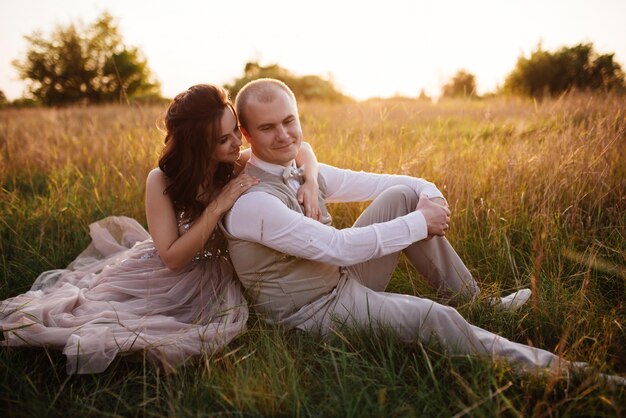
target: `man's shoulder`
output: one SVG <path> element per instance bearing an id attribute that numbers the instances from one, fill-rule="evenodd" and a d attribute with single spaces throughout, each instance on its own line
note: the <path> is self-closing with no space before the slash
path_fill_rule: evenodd
<path id="1" fill-rule="evenodd" d="M 246 191 L 237 199 L 234 205 L 241 206 L 241 205 L 258 207 L 262 204 L 266 204 L 270 202 L 276 201 L 276 199 L 280 200 L 276 194 L 271 186 L 263 183 L 259 183 Z"/>
<path id="2" fill-rule="evenodd" d="M 278 199 L 284 203 L 287 204 L 292 197 L 289 188 L 285 185 L 273 182 L 269 182 L 261 180 L 261 182 L 253 186 L 241 195 L 243 196 L 250 195 L 257 193 L 261 193 Z"/>
<path id="3" fill-rule="evenodd" d="M 285 206 L 284 202 L 275 195 L 264 188 L 257 188 L 258 184 L 249 189 L 240 196 L 226 213 L 224 219 L 230 219 L 234 216 L 239 219 L 246 219 L 262 217 L 270 213 L 274 213 L 281 207 Z"/>

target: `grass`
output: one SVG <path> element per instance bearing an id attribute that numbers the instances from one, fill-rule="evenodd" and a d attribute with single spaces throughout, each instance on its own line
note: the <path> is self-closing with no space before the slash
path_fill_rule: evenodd
<path id="1" fill-rule="evenodd" d="M 517 341 L 554 351 L 571 360 L 586 361 L 602 372 L 626 375 L 626 110 L 623 98 L 573 95 L 539 103 L 499 99 L 429 103 L 405 100 L 375 101 L 345 105 L 304 103 L 299 107 L 306 138 L 313 146 L 321 161 L 350 169 L 410 174 L 431 180 L 443 190 L 454 213 L 448 238 L 478 280 L 485 298 L 521 287 L 533 287 L 532 303 L 515 313 L 497 312 L 483 302 L 458 308 L 473 323 Z M 246 333 L 231 343 L 225 351 L 187 362 L 170 375 L 146 365 L 142 358 L 120 358 L 102 375 L 66 376 L 62 354 L 41 349 L 5 348 L 0 349 L 0 412 L 4 416 L 476 416 L 623 416 L 626 412 L 626 392 L 601 383 L 593 374 L 577 375 L 570 382 L 520 374 L 507 364 L 493 365 L 481 359 L 446 355 L 436 347 L 402 343 L 389 333 L 374 336 L 345 329 L 324 343 L 306 334 L 269 327 L 253 316 Z M 146 225 L 142 206 L 145 174 L 154 166 L 164 137 L 155 126 L 163 107 L 102 107 L 0 111 L 0 299 L 24 292 L 41 271 L 66 266 L 88 243 L 87 224 L 108 215 L 127 215 Z M 388 290 L 434 297 L 431 291 L 403 260 Z M 356 218 L 364 204 L 332 205 L 335 225 L 347 228 Z"/>

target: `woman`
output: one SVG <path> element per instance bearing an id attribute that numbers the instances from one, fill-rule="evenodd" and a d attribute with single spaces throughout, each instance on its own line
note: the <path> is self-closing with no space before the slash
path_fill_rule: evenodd
<path id="1" fill-rule="evenodd" d="M 250 154 L 239 150 L 242 142 L 236 115 L 225 90 L 212 85 L 196 85 L 175 97 L 165 116 L 166 138 L 159 165 L 148 174 L 146 185 L 146 216 L 151 236 L 133 219 L 122 217 L 110 217 L 90 225 L 91 244 L 67 269 L 44 272 L 35 282 L 31 290 L 0 303 L 0 329 L 8 346 L 42 346 L 62 349 L 67 358 L 67 373 L 96 373 L 105 370 L 117 354 L 144 351 L 150 361 L 169 367 L 192 356 L 219 349 L 244 330 L 248 311 L 228 257 L 225 242 L 216 226 L 220 218 L 243 192 L 259 181 L 245 174 L 238 175 Z M 310 147 L 305 147 L 297 159 L 298 166 L 304 165 L 306 181 L 299 196 L 309 216 L 318 218 L 317 195 L 317 161 Z"/>

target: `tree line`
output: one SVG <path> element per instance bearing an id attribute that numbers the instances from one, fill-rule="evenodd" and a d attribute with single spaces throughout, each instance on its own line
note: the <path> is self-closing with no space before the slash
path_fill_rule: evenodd
<path id="1" fill-rule="evenodd" d="M 27 95 L 10 103 L 0 89 L 0 107 L 35 105 L 58 106 L 83 103 L 88 104 L 101 103 L 162 100 L 159 81 L 154 77 L 145 58 L 137 47 L 125 45 L 115 19 L 106 11 L 90 25 L 82 27 L 72 24 L 60 26 L 48 36 L 38 32 L 25 37 L 29 45 L 24 59 L 12 61 L 27 86 Z M 572 90 L 625 93 L 626 87 L 622 67 L 614 58 L 614 54 L 598 54 L 591 43 L 583 43 L 570 47 L 564 47 L 554 52 L 544 50 L 539 44 L 528 57 L 520 55 L 514 68 L 495 94 L 507 94 L 539 98 L 556 95 Z M 291 87 L 299 100 L 314 100 L 330 102 L 344 102 L 352 99 L 340 92 L 331 81 L 315 75 L 297 76 L 276 64 L 262 66 L 257 62 L 247 62 L 242 75 L 226 86 L 234 96 L 245 83 L 256 78 L 269 77 L 281 79 Z M 469 71 L 461 69 L 442 87 L 441 96 L 448 98 L 478 98 L 476 79 Z M 422 89 L 418 99 L 430 99 Z"/>
<path id="2" fill-rule="evenodd" d="M 605 93 L 612 92 L 622 94 L 626 92 L 624 73 L 619 63 L 615 61 L 614 54 L 600 54 L 595 51 L 592 43 L 582 43 L 571 47 L 563 47 L 554 52 L 545 51 L 540 44 L 531 52 L 530 57 L 520 56 L 512 72 L 507 75 L 503 86 L 494 94 L 507 94 L 537 98 L 550 97 L 574 90 Z M 474 75 L 465 70 L 459 70 L 447 84 L 443 86 L 442 97 L 456 97 L 473 98 L 478 96 L 476 83 Z"/>

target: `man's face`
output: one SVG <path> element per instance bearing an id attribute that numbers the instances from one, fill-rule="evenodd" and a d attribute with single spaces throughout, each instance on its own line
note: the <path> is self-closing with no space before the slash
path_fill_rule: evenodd
<path id="1" fill-rule="evenodd" d="M 253 153 L 262 160 L 271 163 L 281 165 L 287 165 L 297 156 L 302 140 L 302 132 L 296 106 L 287 93 L 277 88 L 274 99 L 269 102 L 260 102 L 254 98 L 249 101 L 245 109 L 245 113 L 248 127 L 244 134 L 251 146 Z"/>

